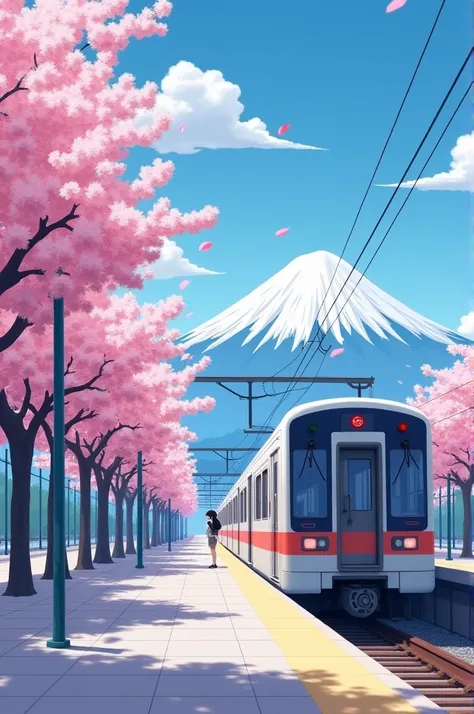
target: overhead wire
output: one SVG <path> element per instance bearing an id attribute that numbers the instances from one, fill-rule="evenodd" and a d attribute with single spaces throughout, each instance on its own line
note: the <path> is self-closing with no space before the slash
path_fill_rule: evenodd
<path id="1" fill-rule="evenodd" d="M 366 242 L 353 267 L 328 311 L 324 319 L 325 322 L 353 273 L 356 266 L 365 252 L 382 220 L 410 169 L 421 150 L 468 63 L 474 48 L 471 48 L 467 56 L 457 73 L 450 87 L 429 126 L 415 153 L 410 161 L 376 225 Z M 441 141 L 473 85 L 471 82 L 445 127 L 404 201 L 383 237 L 377 249 L 346 300 L 324 335 L 322 342 L 326 338 L 345 306 L 352 296 L 385 241 L 397 219 L 413 192 L 418 181 Z M 305 359 L 303 356 L 288 387 L 277 404 L 268 416 L 262 429 L 266 428 L 271 419 L 281 405 L 293 390 L 296 384 L 294 380 Z M 319 367 L 315 376 L 318 376 L 329 350 L 323 356 Z M 316 349 L 302 373 L 303 375 L 317 352 Z M 296 401 L 296 405 L 311 386 L 311 384 L 303 390 L 304 394 Z M 246 435 L 240 443 L 244 442 Z M 258 442 L 258 437 L 254 444 Z"/>

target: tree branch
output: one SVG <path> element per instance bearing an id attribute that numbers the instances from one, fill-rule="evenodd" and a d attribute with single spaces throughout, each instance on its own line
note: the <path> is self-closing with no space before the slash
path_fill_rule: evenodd
<path id="1" fill-rule="evenodd" d="M 18 81 L 14 87 L 3 94 L 0 98 L 0 103 L 3 103 L 7 98 L 20 91 L 28 91 L 28 88 L 21 85 L 26 76 L 27 75 L 23 75 Z M 3 112 L 0 112 L 4 117 L 9 115 Z"/>
<path id="2" fill-rule="evenodd" d="M 115 360 L 107 360 L 104 354 L 104 360 L 97 374 L 87 382 L 80 385 L 73 386 L 65 388 L 65 395 L 68 396 L 72 394 L 88 390 L 93 391 L 105 392 L 108 390 L 98 387 L 94 386 L 96 383 L 103 375 L 105 367 L 110 363 L 111 363 Z M 72 357 L 68 365 L 68 369 L 72 362 Z M 66 371 L 66 374 L 72 374 L 75 372 L 70 372 Z"/>
<path id="3" fill-rule="evenodd" d="M 39 219 L 39 227 L 36 233 L 28 242 L 26 248 L 19 248 L 15 249 L 9 260 L 0 272 L 0 296 L 16 285 L 29 275 L 40 275 L 39 269 L 33 272 L 29 270 L 21 272 L 20 268 L 23 261 L 26 256 L 33 248 L 53 231 L 63 228 L 72 232 L 74 230 L 68 223 L 80 217 L 76 212 L 80 204 L 74 204 L 72 209 L 69 213 L 53 223 L 48 225 L 49 219 L 48 215 Z"/>
<path id="4" fill-rule="evenodd" d="M 24 378 L 23 381 L 25 389 L 25 392 L 22 404 L 18 414 L 22 422 L 27 413 L 30 406 L 32 392 L 30 382 L 28 378 Z"/>
<path id="5" fill-rule="evenodd" d="M 28 327 L 33 324 L 27 319 L 19 316 L 18 315 L 12 325 L 4 335 L 0 337 L 0 353 L 6 350 L 13 345 L 16 341 Z"/>

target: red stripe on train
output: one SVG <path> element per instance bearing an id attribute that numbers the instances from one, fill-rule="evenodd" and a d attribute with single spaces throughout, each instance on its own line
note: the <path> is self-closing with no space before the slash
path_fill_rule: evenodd
<path id="1" fill-rule="evenodd" d="M 333 532 L 326 533 L 302 532 L 280 532 L 276 533 L 261 531 L 252 531 L 252 546 L 269 551 L 273 551 L 276 542 L 276 551 L 283 555 L 337 555 L 337 533 Z M 395 533 L 383 532 L 383 551 L 385 555 L 395 554 L 400 555 L 434 555 L 434 533 L 429 531 L 417 532 L 400 532 Z M 342 552 L 349 554 L 370 554 L 376 552 L 376 536 L 374 532 L 342 533 Z M 309 538 L 320 537 L 328 537 L 329 545 L 328 550 L 320 551 L 302 551 L 302 541 L 305 537 Z M 415 550 L 393 550 L 391 541 L 394 536 L 417 538 L 419 547 Z M 237 529 L 226 530 L 220 532 L 221 537 L 228 537 L 235 540 L 239 540 L 242 544 L 249 544 L 249 531 L 240 530 L 239 538 Z"/>

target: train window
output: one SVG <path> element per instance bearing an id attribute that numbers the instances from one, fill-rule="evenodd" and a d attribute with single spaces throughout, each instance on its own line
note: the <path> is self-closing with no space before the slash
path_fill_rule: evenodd
<path id="1" fill-rule="evenodd" d="M 241 491 L 240 494 L 240 522 L 244 523 L 244 495 L 245 497 L 244 491 Z"/>
<path id="2" fill-rule="evenodd" d="M 247 522 L 247 488 L 244 488 L 243 493 L 243 522 Z"/>
<path id="3" fill-rule="evenodd" d="M 423 451 L 416 449 L 391 449 L 390 454 L 390 480 L 391 502 L 391 513 L 392 517 L 424 516 L 426 512 L 426 503 L 423 458 Z"/>
<path id="4" fill-rule="evenodd" d="M 255 482 L 255 493 L 256 509 L 256 513 L 255 517 L 257 521 L 262 518 L 262 479 L 261 475 L 257 475 Z"/>
<path id="5" fill-rule="evenodd" d="M 264 470 L 262 474 L 262 519 L 268 519 L 268 504 L 269 506 L 268 497 L 268 471 Z"/>
<path id="6" fill-rule="evenodd" d="M 351 458 L 347 460 L 347 492 L 351 497 L 351 509 L 354 511 L 370 511 L 372 507 L 371 459 Z"/>
<path id="7" fill-rule="evenodd" d="M 294 516 L 298 518 L 316 517 L 323 518 L 327 516 L 327 491 L 328 487 L 327 472 L 327 456 L 325 450 L 313 449 L 309 454 L 307 449 L 298 449 L 293 451 L 293 501 L 292 508 Z"/>

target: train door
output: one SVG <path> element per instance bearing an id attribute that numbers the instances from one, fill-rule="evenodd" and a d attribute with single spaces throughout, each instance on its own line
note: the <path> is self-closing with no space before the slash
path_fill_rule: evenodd
<path id="1" fill-rule="evenodd" d="M 368 567 L 377 568 L 380 563 L 377 508 L 378 504 L 378 497 L 377 488 L 379 481 L 377 470 L 377 452 L 372 449 L 356 449 L 352 448 L 340 448 L 338 460 L 339 522 L 339 568 L 348 570 Z"/>
<path id="2" fill-rule="evenodd" d="M 270 482 L 271 486 L 271 509 L 272 531 L 272 577 L 279 580 L 279 563 L 278 540 L 278 532 L 279 528 L 278 517 L 278 452 L 271 456 L 271 478 Z"/>
<path id="3" fill-rule="evenodd" d="M 248 498 L 247 509 L 248 531 L 248 562 L 252 564 L 252 516 L 253 510 L 252 487 L 252 476 L 249 476 L 247 480 L 247 486 Z"/>
<path id="4" fill-rule="evenodd" d="M 236 507 L 237 529 L 237 553 L 240 557 L 240 524 L 241 520 L 240 503 L 240 488 L 237 489 L 236 503 Z"/>

